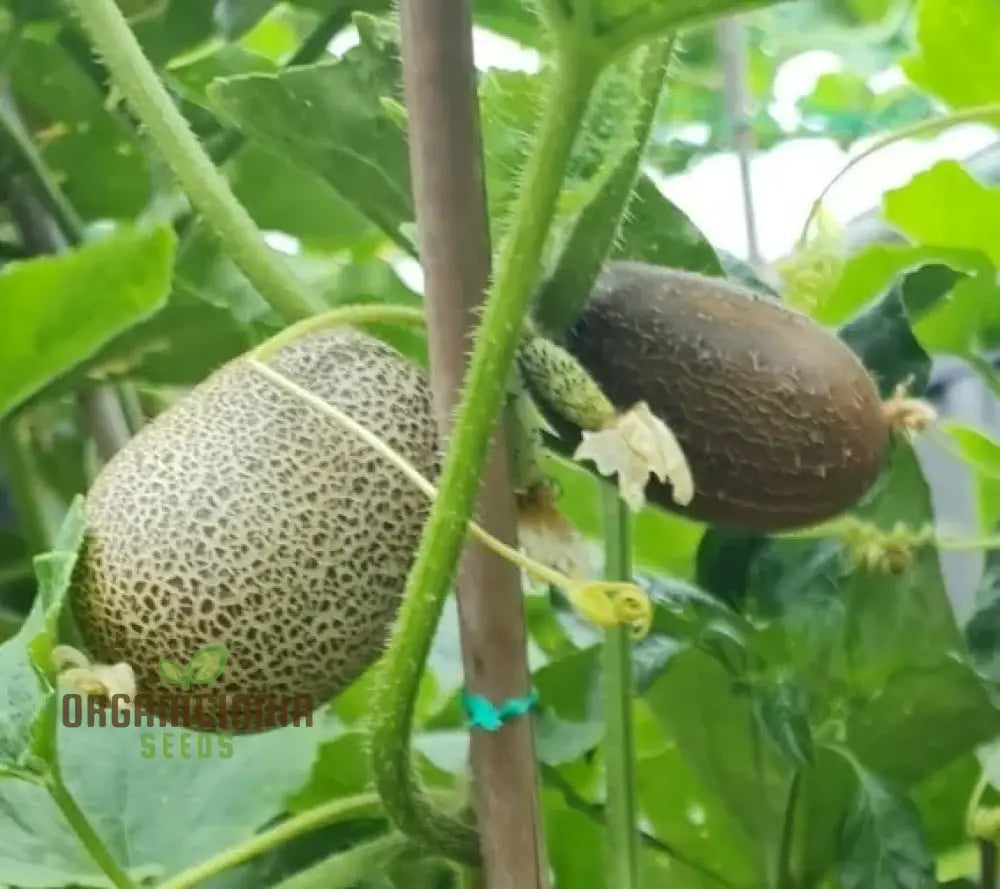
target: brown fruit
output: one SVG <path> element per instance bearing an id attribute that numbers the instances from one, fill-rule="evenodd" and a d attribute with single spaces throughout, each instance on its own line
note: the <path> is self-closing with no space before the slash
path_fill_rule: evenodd
<path id="1" fill-rule="evenodd" d="M 339 693 L 381 655 L 428 512 L 428 500 L 399 471 L 349 431 L 236 359 L 226 365 L 141 431 L 104 469 L 86 497 L 87 534 L 76 574 L 71 604 L 87 648 L 94 661 L 130 663 L 137 674 L 136 704 L 167 708 L 201 694 L 201 728 L 252 731 L 264 729 L 269 715 L 304 716 Z M 420 372 L 384 343 L 350 328 L 313 333 L 281 349 L 267 363 L 306 389 L 349 414 L 407 458 L 425 477 L 437 476 L 438 443 L 429 390 Z M 185 668 L 199 649 L 221 642 L 228 650 L 221 676 L 208 684 L 215 663 L 203 662 L 187 692 L 182 689 L 176 667 Z M 157 670 L 168 659 L 167 681 Z"/>
<path id="2" fill-rule="evenodd" d="M 669 488 L 653 480 L 646 493 L 651 502 L 696 519 L 739 530 L 774 532 L 824 521 L 850 508 L 865 494 L 880 473 L 889 443 L 889 428 L 875 384 L 861 363 L 842 341 L 806 316 L 728 282 L 691 273 L 637 263 L 609 264 L 567 337 L 566 348 L 580 361 L 619 410 L 643 401 L 674 431 L 691 465 L 697 494 L 689 506 L 680 509 L 671 499 Z"/>

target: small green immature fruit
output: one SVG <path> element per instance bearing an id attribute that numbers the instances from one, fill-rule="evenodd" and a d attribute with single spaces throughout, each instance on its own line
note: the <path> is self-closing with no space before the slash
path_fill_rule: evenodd
<path id="1" fill-rule="evenodd" d="M 241 358 L 231 361 L 146 427 L 105 467 L 86 498 L 87 532 L 76 575 L 71 604 L 85 644 L 95 661 L 131 664 L 136 676 L 135 711 L 151 706 L 175 725 L 184 720 L 184 700 L 198 698 L 186 717 L 192 728 L 245 732 L 262 730 L 304 717 L 339 693 L 379 657 L 385 645 L 428 512 L 428 499 L 396 468 L 343 426 L 274 385 Z M 308 335 L 278 350 L 266 364 L 376 433 L 430 479 L 438 473 L 439 449 L 430 393 L 422 373 L 384 343 L 350 328 L 340 327 Z"/>
<path id="2" fill-rule="evenodd" d="M 669 486 L 651 479 L 646 495 L 653 502 L 696 519 L 743 530 L 774 532 L 824 521 L 852 507 L 874 483 L 886 457 L 892 423 L 867 370 L 841 340 L 804 315 L 722 280 L 638 263 L 613 263 L 605 269 L 565 344 L 619 411 L 642 401 L 675 433 L 692 471 L 695 495 L 687 507 L 674 503 Z"/>

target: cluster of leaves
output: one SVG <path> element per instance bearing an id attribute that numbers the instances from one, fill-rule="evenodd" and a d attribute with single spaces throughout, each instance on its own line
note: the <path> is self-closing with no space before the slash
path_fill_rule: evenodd
<path id="1" fill-rule="evenodd" d="M 104 728 L 56 729 L 59 698 L 52 688 L 51 645 L 81 531 L 78 501 L 99 463 L 77 417 L 80 394 L 100 385 L 135 406 L 133 426 L 281 324 L 178 194 L 77 30 L 55 3 L 1 1 L 6 148 L 14 143 L 18 118 L 38 149 L 44 172 L 80 220 L 79 230 L 62 218 L 63 237 L 36 245 L 33 224 L 58 213 L 21 152 L 3 152 L 0 243 L 13 261 L 0 272 L 0 398 L 5 464 L 17 505 L 32 497 L 62 536 L 41 546 L 22 529 L 0 538 L 0 602 L 10 613 L 11 639 L 0 648 L 0 883 L 32 888 L 107 885 L 45 786 L 62 780 L 121 866 L 136 879 L 169 880 L 282 818 L 302 816 L 371 790 L 365 720 L 371 677 L 362 678 L 307 730 L 297 727 L 233 741 L 231 756 L 180 757 L 167 732 Z M 649 509 L 637 519 L 637 557 L 656 606 L 655 630 L 635 650 L 638 789 L 643 823 L 642 865 L 648 886 L 923 889 L 949 877 L 946 854 L 965 848 L 965 807 L 980 771 L 975 749 L 1000 735 L 1000 598 L 995 564 L 986 564 L 976 613 L 966 628 L 956 625 L 934 548 L 923 548 L 899 576 L 859 570 L 838 540 L 791 541 L 725 533 Z M 120 0 L 143 45 L 200 137 L 225 161 L 225 174 L 259 226 L 296 241 L 295 265 L 330 305 L 367 300 L 420 303 L 397 269 L 416 256 L 398 45 L 383 5 L 302 0 L 275 8 L 269 0 Z M 1000 392 L 991 357 L 999 327 L 994 227 L 1000 196 L 956 164 L 944 162 L 885 197 L 884 214 L 906 242 L 866 248 L 838 264 L 809 307 L 861 356 L 886 394 L 906 378 L 921 392 L 935 354 L 959 356 Z M 596 886 L 602 873 L 603 721 L 600 705 L 600 637 L 542 591 L 527 596 L 534 680 L 543 704 L 537 721 L 548 851 L 558 887 Z M 920 0 L 916 46 L 905 64 L 920 109 L 930 96 L 957 108 L 1000 99 L 989 55 L 954 51 L 967 43 L 1000 46 L 1000 21 L 987 0 L 961 0 L 965 15 L 951 15 L 955 0 Z M 418 707 L 418 756 L 423 778 L 434 790 L 461 787 L 467 756 L 455 615 L 443 619 Z M 606 77 L 575 151 L 556 222 L 562 233 L 594 202 L 632 142 L 636 84 L 628 63 Z M 479 83 L 491 220 L 504 218 L 548 72 L 491 70 Z M 723 275 L 731 266 L 643 176 L 613 255 Z M 305 835 L 218 875 L 211 885 L 271 886 L 336 850 L 361 845 L 382 825 L 367 815 Z M 856 513 L 882 528 L 933 522 L 930 492 L 912 448 L 899 444 L 883 477 Z M 893 4 L 853 0 L 763 12 L 756 25 L 789 43 L 768 64 L 799 51 L 788 34 L 809 34 L 801 16 L 883 23 Z M 983 531 L 1000 522 L 1000 445 L 978 429 L 949 428 L 977 479 Z M 593 479 L 554 455 L 549 468 L 563 489 L 562 508 L 586 533 L 601 536 Z M 491 0 L 476 5 L 479 24 L 531 46 L 539 43 L 538 25 L 518 2 Z M 359 42 L 342 55 L 285 67 L 314 28 L 327 36 L 353 22 Z M 375 886 L 442 887 L 444 872 L 400 859 Z M 815 107 L 835 94 L 860 111 L 857 83 L 846 77 L 816 88 Z M 377 328 L 418 363 L 427 357 L 421 335 Z M 703 121 L 712 88 L 684 83 L 673 109 L 697 94 L 691 117 Z M 710 32 L 693 32 L 684 51 L 694 57 Z M 702 67 L 719 70 L 707 48 Z"/>

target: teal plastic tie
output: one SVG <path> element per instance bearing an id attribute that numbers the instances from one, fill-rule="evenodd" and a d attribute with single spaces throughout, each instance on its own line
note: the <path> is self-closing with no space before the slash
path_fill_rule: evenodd
<path id="1" fill-rule="evenodd" d="M 538 705 L 538 694 L 534 688 L 530 693 L 524 696 L 510 698 L 496 705 L 481 696 L 471 695 L 463 690 L 462 701 L 469 727 L 491 732 L 499 731 L 506 722 L 524 716 Z"/>

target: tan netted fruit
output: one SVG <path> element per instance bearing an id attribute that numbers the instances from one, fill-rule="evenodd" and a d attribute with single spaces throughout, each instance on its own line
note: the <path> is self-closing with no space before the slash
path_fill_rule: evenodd
<path id="1" fill-rule="evenodd" d="M 351 433 L 236 358 L 146 427 L 106 466 L 87 496 L 87 535 L 75 578 L 72 607 L 90 656 L 105 663 L 128 662 L 136 672 L 139 714 L 151 702 L 162 711 L 197 694 L 203 729 L 259 730 L 250 715 L 271 709 L 279 716 L 294 696 L 306 696 L 317 707 L 332 698 L 375 661 L 383 649 L 427 515 L 428 501 L 400 472 Z M 381 341 L 347 327 L 309 335 L 280 350 L 266 363 L 312 393 L 341 409 L 387 442 L 428 478 L 436 478 L 439 453 L 429 390 L 421 372 Z M 185 691 L 171 670 L 162 678 L 157 666 L 166 659 L 183 668 L 202 646 L 224 644 L 227 654 L 221 677 L 202 685 L 196 675 Z"/>

